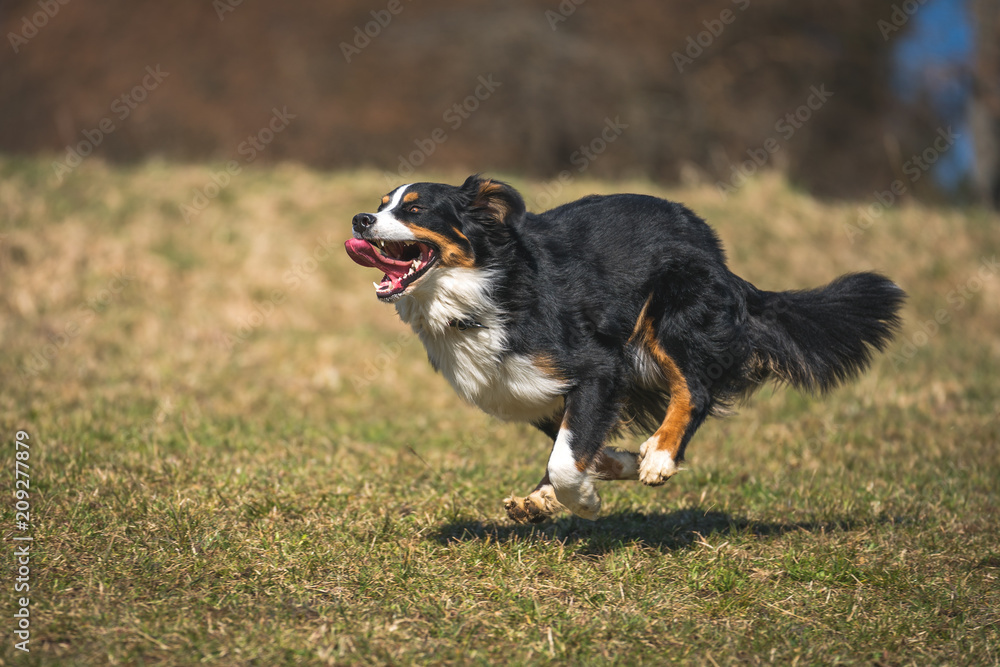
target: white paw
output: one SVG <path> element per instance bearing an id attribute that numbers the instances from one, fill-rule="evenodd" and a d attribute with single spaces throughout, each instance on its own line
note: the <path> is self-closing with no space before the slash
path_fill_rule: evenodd
<path id="1" fill-rule="evenodd" d="M 565 428 L 560 430 L 550 456 L 547 468 L 550 481 L 558 502 L 574 514 L 592 520 L 596 518 L 602 505 L 589 473 L 579 468 L 571 449 L 572 434 Z"/>
<path id="2" fill-rule="evenodd" d="M 583 479 L 579 485 L 560 488 L 554 486 L 555 494 L 559 503 L 564 506 L 573 514 L 589 520 L 595 520 L 599 513 L 602 502 L 593 484 L 588 477 Z"/>
<path id="3" fill-rule="evenodd" d="M 680 470 L 673 459 L 667 451 L 657 449 L 658 443 L 655 438 L 650 438 L 640 446 L 639 480 L 644 484 L 654 486 L 660 485 Z"/>

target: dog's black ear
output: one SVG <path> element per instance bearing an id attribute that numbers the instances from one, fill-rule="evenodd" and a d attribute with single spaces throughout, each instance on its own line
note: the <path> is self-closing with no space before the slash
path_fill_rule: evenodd
<path id="1" fill-rule="evenodd" d="M 526 211 L 525 202 L 519 193 L 512 187 L 504 182 L 472 175 L 465 182 L 460 188 L 467 199 L 469 207 L 472 211 L 483 214 L 487 218 L 496 222 L 502 223 L 518 219 L 524 215 Z"/>

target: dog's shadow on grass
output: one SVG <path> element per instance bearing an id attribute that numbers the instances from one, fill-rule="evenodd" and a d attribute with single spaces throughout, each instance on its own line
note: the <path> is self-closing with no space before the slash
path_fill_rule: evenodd
<path id="1" fill-rule="evenodd" d="M 711 536 L 739 535 L 766 538 L 801 531 L 816 533 L 853 530 L 873 523 L 896 522 L 900 519 L 869 520 L 845 519 L 825 521 L 772 522 L 753 521 L 720 511 L 692 508 L 660 513 L 618 512 L 590 521 L 571 516 L 533 525 L 519 525 L 506 521 L 457 520 L 443 525 L 431 537 L 442 544 L 454 543 L 487 542 L 505 543 L 555 539 L 566 544 L 579 545 L 579 552 L 589 554 L 603 554 L 633 545 L 643 546 L 663 551 L 672 551 L 684 549 Z"/>

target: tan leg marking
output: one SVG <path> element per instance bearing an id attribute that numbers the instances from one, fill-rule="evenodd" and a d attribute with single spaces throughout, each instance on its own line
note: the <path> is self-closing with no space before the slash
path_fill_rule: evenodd
<path id="1" fill-rule="evenodd" d="M 639 462 L 637 453 L 617 449 L 609 447 L 604 447 L 590 466 L 591 475 L 596 479 L 608 481 L 617 480 L 634 480 L 639 478 Z"/>
<path id="2" fill-rule="evenodd" d="M 662 347 L 656 337 L 654 324 L 647 316 L 646 311 L 652 297 L 644 305 L 631 339 L 636 343 L 643 346 L 658 365 L 667 381 L 670 394 L 670 402 L 663 422 L 653 435 L 640 446 L 639 480 L 648 485 L 660 485 L 679 471 L 675 461 L 684 435 L 691 418 L 692 410 L 690 391 L 685 378 L 676 362 Z"/>

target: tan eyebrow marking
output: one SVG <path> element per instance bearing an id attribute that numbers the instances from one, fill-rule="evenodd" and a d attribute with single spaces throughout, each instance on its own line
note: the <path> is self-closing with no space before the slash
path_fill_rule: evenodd
<path id="1" fill-rule="evenodd" d="M 403 198 L 403 203 L 408 203 L 416 200 L 419 198 L 419 194 L 416 192 L 411 192 L 406 194 Z"/>
<path id="2" fill-rule="evenodd" d="M 390 199 L 389 195 L 385 195 L 382 199 L 381 202 L 383 205 L 389 203 Z"/>

